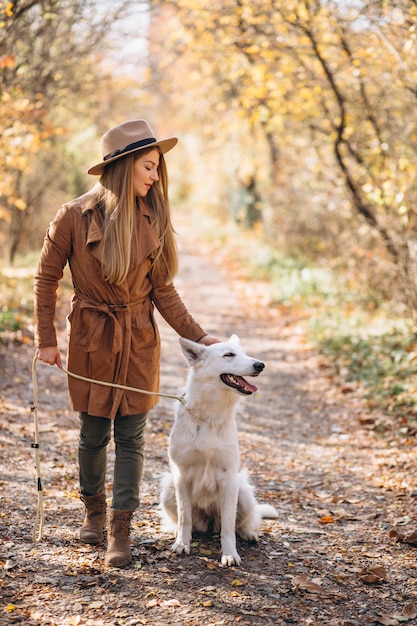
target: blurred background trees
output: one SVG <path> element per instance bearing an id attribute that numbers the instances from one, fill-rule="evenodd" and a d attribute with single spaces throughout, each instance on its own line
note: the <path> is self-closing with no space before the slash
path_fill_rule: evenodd
<path id="1" fill-rule="evenodd" d="M 82 193 L 85 183 L 82 174 L 87 156 L 96 155 L 96 137 L 106 125 L 105 115 L 114 115 L 112 103 L 121 84 L 113 77 L 111 59 L 103 63 L 104 50 L 109 46 L 116 31 L 116 25 L 128 16 L 129 2 L 101 3 L 90 0 L 21 0 L 13 2 L 0 2 L 0 149 L 2 156 L 0 183 L 0 246 L 3 257 L 13 261 L 17 253 L 40 245 L 47 221 L 62 201 L 70 194 Z M 142 9 L 139 2 L 136 6 L 136 15 Z M 126 88 L 126 102 L 130 89 Z M 123 116 L 123 105 L 118 112 Z"/>
<path id="2" fill-rule="evenodd" d="M 301 0 L 259 0 L 255 3 L 244 0 L 215 1 L 207 8 L 195 0 L 173 0 L 153 4 L 156 24 L 153 40 L 163 31 L 155 57 L 159 80 L 164 80 L 163 98 L 178 104 L 177 119 L 199 121 L 193 142 L 199 142 L 205 177 L 213 169 L 213 188 L 219 193 L 214 204 L 251 228 L 256 221 L 276 249 L 301 251 L 311 262 L 339 268 L 356 286 L 360 282 L 387 298 L 395 297 L 415 312 L 417 301 L 416 274 L 415 183 L 416 127 L 416 2 Z M 200 170 L 195 183 L 199 185 L 204 176 Z M 163 21 L 166 30 L 158 28 Z"/>
<path id="3" fill-rule="evenodd" d="M 85 190 L 90 183 L 82 172 L 98 155 L 98 138 L 106 127 L 130 117 L 147 117 L 159 136 L 178 134 L 182 142 L 169 164 L 177 206 L 217 215 L 257 234 L 271 252 L 268 262 L 285 253 L 306 266 L 335 270 L 349 288 L 362 290 L 370 299 L 395 300 L 408 316 L 417 312 L 417 257 L 415 157 L 416 153 L 417 43 L 417 3 L 413 0 L 394 1 L 376 0 L 213 0 L 209 5 L 201 0 L 152 0 L 142 3 L 48 0 L 0 1 L 0 146 L 3 158 L 0 180 L 0 249 L 6 259 L 39 246 L 46 225 L 62 201 Z M 130 44 L 142 42 L 131 54 Z"/>

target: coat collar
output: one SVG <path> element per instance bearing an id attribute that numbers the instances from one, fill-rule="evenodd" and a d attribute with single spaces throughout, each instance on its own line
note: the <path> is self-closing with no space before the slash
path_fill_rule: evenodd
<path id="1" fill-rule="evenodd" d="M 134 258 L 133 266 L 138 265 L 151 255 L 162 244 L 151 223 L 152 213 L 149 207 L 140 201 L 138 204 L 138 209 L 136 227 L 132 240 L 132 250 Z M 86 245 L 90 247 L 91 252 L 96 258 L 100 259 L 101 255 L 103 232 L 103 225 L 104 219 L 99 206 L 89 197 L 81 211 L 82 216 L 91 214 L 87 232 Z"/>

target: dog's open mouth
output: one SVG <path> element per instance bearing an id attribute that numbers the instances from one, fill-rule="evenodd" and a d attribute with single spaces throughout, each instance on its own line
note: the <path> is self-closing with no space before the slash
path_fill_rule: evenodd
<path id="1" fill-rule="evenodd" d="M 250 395 L 257 391 L 257 387 L 251 384 L 242 377 L 231 374 L 221 374 L 220 377 L 223 383 L 235 389 L 240 393 Z"/>

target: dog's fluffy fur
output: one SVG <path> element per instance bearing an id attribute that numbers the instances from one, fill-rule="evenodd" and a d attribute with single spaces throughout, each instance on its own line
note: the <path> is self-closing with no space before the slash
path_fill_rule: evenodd
<path id="1" fill-rule="evenodd" d="M 240 395 L 250 395 L 258 389 L 246 381 L 243 376 L 257 376 L 264 368 L 264 364 L 258 360 L 246 355 L 241 347 L 237 336 L 233 335 L 228 342 L 217 343 L 207 347 L 184 339 L 180 339 L 182 350 L 191 367 L 187 381 L 184 404 L 179 404 L 170 438 L 169 451 L 170 473 L 165 474 L 162 481 L 161 505 L 164 528 L 176 532 L 176 540 L 171 550 L 178 554 L 189 554 L 192 531 L 205 531 L 221 532 L 222 562 L 223 566 L 240 565 L 241 559 L 236 548 L 236 533 L 243 539 L 253 542 L 257 540 L 263 517 L 278 517 L 274 507 L 257 503 L 246 471 L 239 471 L 239 451 L 237 427 L 235 417 L 235 407 Z"/>

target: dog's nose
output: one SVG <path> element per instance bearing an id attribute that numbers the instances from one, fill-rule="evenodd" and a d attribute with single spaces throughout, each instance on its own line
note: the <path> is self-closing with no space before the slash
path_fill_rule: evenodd
<path id="1" fill-rule="evenodd" d="M 254 367 L 255 371 L 259 373 L 262 372 L 265 367 L 265 365 L 263 362 L 257 361 L 254 363 Z"/>

